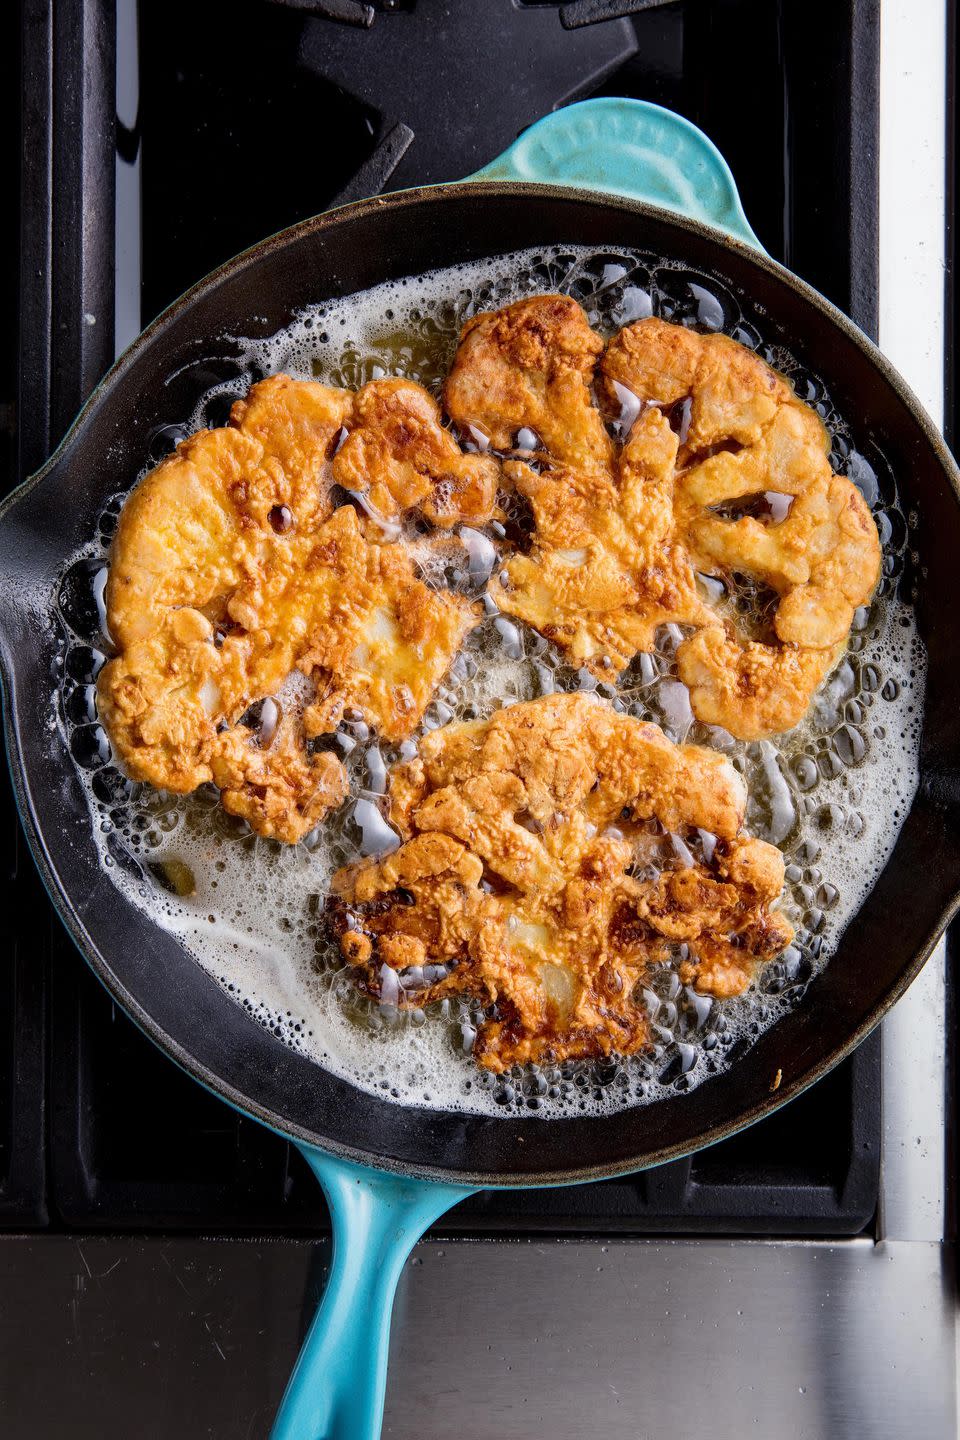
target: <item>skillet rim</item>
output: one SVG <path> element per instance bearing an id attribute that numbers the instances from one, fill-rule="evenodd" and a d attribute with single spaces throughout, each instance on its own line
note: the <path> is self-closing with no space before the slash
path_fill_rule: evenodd
<path id="1" fill-rule="evenodd" d="M 686 1156 L 734 1134 L 779 1109 L 839 1064 L 881 1020 L 914 980 L 960 905 L 960 881 L 926 931 L 920 947 L 846 1040 L 788 1082 L 726 1120 L 700 1132 L 695 1143 L 683 1141 L 642 1151 L 644 1157 L 533 1173 L 492 1174 L 409 1163 L 321 1137 L 239 1091 L 199 1061 L 158 1023 L 126 988 L 87 933 L 74 904 L 60 885 L 29 796 L 11 680 L 16 668 L 0 642 L 0 677 L 4 698 L 4 737 L 20 818 L 49 897 L 72 940 L 99 980 L 139 1028 L 183 1070 L 227 1103 L 289 1139 L 377 1169 L 430 1179 L 499 1188 L 571 1184 L 631 1173 Z M 474 196 L 479 186 L 498 197 L 534 196 L 626 212 L 689 232 L 771 274 L 842 332 L 885 379 L 925 440 L 960 505 L 960 471 L 942 436 L 906 382 L 878 348 L 847 316 L 808 284 L 765 253 L 719 229 L 666 208 L 583 187 L 508 181 L 463 181 L 445 185 L 421 187 L 366 199 L 305 219 L 254 244 L 199 280 L 166 308 L 119 357 L 98 384 L 49 459 L 0 503 L 0 526 L 64 458 L 76 436 L 122 376 L 168 325 L 229 277 L 310 234 L 383 209 L 401 209 Z"/>

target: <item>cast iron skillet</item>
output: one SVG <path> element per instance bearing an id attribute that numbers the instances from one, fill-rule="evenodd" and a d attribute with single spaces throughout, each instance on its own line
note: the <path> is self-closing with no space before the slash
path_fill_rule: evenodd
<path id="1" fill-rule="evenodd" d="M 396 1279 L 409 1248 L 432 1220 L 475 1187 L 580 1183 L 657 1164 L 719 1139 L 773 1111 L 834 1066 L 877 1022 L 915 977 L 957 905 L 960 862 L 960 710 L 950 678 L 958 673 L 960 630 L 955 623 L 957 557 L 960 553 L 960 476 L 932 423 L 886 361 L 852 324 L 806 285 L 758 252 L 724 163 L 707 139 L 678 117 L 634 101 L 593 101 L 546 118 L 474 182 L 407 192 L 352 205 L 303 223 L 256 246 L 196 286 L 149 328 L 112 369 L 48 464 L 11 496 L 0 512 L 0 636 L 7 747 L 25 829 L 54 903 L 85 958 L 118 1002 L 175 1061 L 223 1099 L 300 1143 L 329 1195 L 337 1239 L 330 1285 L 285 1397 L 274 1435 L 359 1440 L 380 1433 L 390 1307 Z M 889 862 L 823 974 L 811 985 L 802 1005 L 776 1024 L 732 1069 L 685 1095 L 599 1119 L 489 1118 L 403 1107 L 359 1091 L 288 1048 L 235 1004 L 177 944 L 125 901 L 100 868 L 75 767 L 58 736 L 50 731 L 52 638 L 40 619 L 35 597 L 50 595 L 62 560 L 90 535 L 105 497 L 130 485 L 159 426 L 181 422 L 211 378 L 203 365 L 221 334 L 270 336 L 306 304 L 461 260 L 555 242 L 643 247 L 709 272 L 767 309 L 768 329 L 824 379 L 840 411 L 883 449 L 920 520 L 921 587 L 917 616 L 931 663 L 923 726 L 921 784 Z"/>

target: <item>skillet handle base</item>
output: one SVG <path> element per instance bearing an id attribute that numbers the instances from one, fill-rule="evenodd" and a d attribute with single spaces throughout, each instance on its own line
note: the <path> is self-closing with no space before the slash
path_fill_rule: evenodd
<path id="1" fill-rule="evenodd" d="M 398 1280 L 410 1251 L 431 1223 L 474 1190 L 464 1187 L 420 1180 L 361 1167 L 306 1146 L 299 1147 L 321 1183 L 330 1208 L 333 1230 L 333 1256 L 325 1292 L 295 1365 L 271 1433 L 271 1440 L 377 1440 L 381 1432 L 392 1308 Z"/>
<path id="2" fill-rule="evenodd" d="M 711 140 L 687 119 L 650 102 L 616 97 L 601 97 L 570 105 L 546 116 L 527 129 L 504 153 L 469 178 L 474 181 L 515 180 L 564 185 L 607 192 L 657 205 L 716 227 L 757 249 L 763 249 L 747 220 L 729 167 Z"/>

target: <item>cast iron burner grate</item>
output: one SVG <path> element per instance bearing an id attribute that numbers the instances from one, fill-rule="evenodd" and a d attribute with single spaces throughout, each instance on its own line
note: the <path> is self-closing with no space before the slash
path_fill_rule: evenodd
<path id="1" fill-rule="evenodd" d="M 517 135 L 541 115 L 592 92 L 634 53 L 638 42 L 627 19 L 572 31 L 564 30 L 553 7 L 514 4 L 512 0 L 487 0 L 481 5 L 448 4 L 446 0 L 419 0 L 413 7 L 379 15 L 375 26 L 366 30 L 310 20 L 304 28 L 299 48 L 300 65 L 377 109 L 389 124 L 400 119 L 414 131 L 415 140 L 396 168 L 391 188 L 447 181 L 468 175 L 508 146 Z"/>
<path id="2" fill-rule="evenodd" d="M 114 305 L 143 324 L 210 268 L 266 234 L 342 200 L 393 186 L 456 178 L 492 159 L 532 118 L 587 92 L 633 95 L 670 106 L 700 124 L 721 147 L 738 179 L 747 212 L 765 245 L 875 332 L 878 3 L 874 0 L 721 0 L 642 5 L 600 0 L 520 5 L 501 0 L 482 6 L 414 0 L 372 6 L 373 23 L 359 29 L 321 16 L 358 9 L 341 0 L 296 5 L 236 0 L 227 26 L 220 9 L 174 0 L 140 9 L 138 41 L 134 0 L 21 1 L 21 84 L 4 87 L 8 99 L 19 94 L 22 172 L 18 450 L 21 475 L 41 463 L 113 357 Z M 205 1094 L 151 1047 L 82 967 L 27 860 L 8 785 L 4 786 L 0 848 L 7 923 L 0 952 L 0 1226 L 294 1234 L 326 1227 L 323 1203 L 296 1150 Z M 850 1234 L 869 1226 L 876 1205 L 879 1156 L 879 1036 L 873 1036 L 853 1057 L 781 1114 L 696 1157 L 635 1177 L 570 1190 L 488 1193 L 462 1206 L 442 1223 L 444 1233 L 655 1233 Z M 3 366 L 0 405 L 13 417 L 13 366 Z M 122 124 L 117 125 L 114 77 L 118 34 L 121 40 Z M 131 251 L 141 264 L 126 290 Z"/>

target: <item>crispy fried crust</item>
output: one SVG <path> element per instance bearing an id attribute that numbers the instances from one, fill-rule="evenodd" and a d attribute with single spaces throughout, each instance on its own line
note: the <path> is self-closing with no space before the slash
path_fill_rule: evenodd
<path id="1" fill-rule="evenodd" d="M 307 735 L 314 736 L 335 730 L 347 708 L 355 708 L 389 740 L 402 740 L 416 728 L 433 693 L 466 635 L 480 617 L 480 607 L 454 595 L 433 590 L 416 577 L 414 563 L 402 545 L 362 545 L 349 554 L 343 551 L 338 573 L 341 578 L 336 604 L 324 625 L 315 628 L 297 664 L 317 683 L 317 700 L 304 712 Z M 354 511 L 345 508 L 344 517 L 354 517 Z"/>
<path id="2" fill-rule="evenodd" d="M 500 310 L 475 316 L 464 327 L 454 362 L 444 385 L 444 407 L 461 429 L 473 426 L 485 433 L 494 449 L 510 449 L 522 428 L 531 429 L 547 451 L 561 463 L 594 471 L 610 466 L 612 446 L 589 390 L 593 371 L 604 344 L 590 327 L 580 306 L 568 296 L 542 295 L 519 301 Z"/>
<path id="3" fill-rule="evenodd" d="M 329 493 L 332 481 L 328 463 L 343 428 L 355 423 L 355 395 L 350 391 L 328 387 L 313 381 L 297 381 L 281 372 L 255 384 L 244 398 L 233 403 L 230 424 L 262 445 L 261 470 L 271 477 L 282 475 L 283 502 L 289 506 L 300 532 L 324 520 L 330 513 Z M 261 523 L 267 519 L 268 504 L 253 514 Z M 280 498 L 278 494 L 268 501 L 272 506 Z"/>
<path id="4" fill-rule="evenodd" d="M 347 796 L 346 776 L 342 765 L 332 753 L 307 754 L 290 725 L 284 725 L 269 747 L 263 747 L 251 729 L 239 724 L 223 734 L 211 757 L 213 779 L 221 791 L 221 802 L 226 810 L 245 819 L 259 835 L 293 844 Z"/>
<path id="5" fill-rule="evenodd" d="M 509 559 L 497 598 L 502 609 L 526 621 L 565 650 L 576 665 L 588 665 L 608 677 L 623 669 L 638 652 L 653 650 L 658 627 L 670 622 L 694 625 L 710 623 L 714 618 L 699 596 L 693 564 L 674 532 L 673 503 L 676 439 L 665 417 L 653 408 L 639 418 L 619 460 L 619 478 L 552 467 L 539 473 L 524 463 L 508 462 L 503 474 L 530 501 L 536 525 L 532 552 Z"/>
<path id="6" fill-rule="evenodd" d="M 541 296 L 473 319 L 466 325 L 445 390 L 446 407 L 458 424 L 480 426 L 500 449 L 514 446 L 519 426 L 533 429 L 542 448 L 534 465 L 508 461 L 503 476 L 532 506 L 535 523 L 532 549 L 509 558 L 496 596 L 501 608 L 534 626 L 571 656 L 609 678 L 639 652 L 652 650 L 658 626 L 671 622 L 698 630 L 678 651 L 678 665 L 697 717 L 749 740 L 795 726 L 846 640 L 855 609 L 869 598 L 879 577 L 880 545 L 873 519 L 854 484 L 830 471 L 826 431 L 815 412 L 799 401 L 788 382 L 743 346 L 723 335 L 704 335 L 652 318 L 623 329 L 606 347 L 597 374 L 600 399 L 612 419 L 633 396 L 640 408 L 624 444 L 615 452 L 591 395 L 590 383 L 602 347 L 579 307 L 567 297 Z M 750 635 L 729 608 L 717 609 L 698 592 L 697 572 L 727 580 L 743 576 L 770 589 L 775 602 L 768 634 Z M 722 514 L 717 507 L 744 509 L 771 492 L 788 511 Z M 685 402 L 688 420 L 681 442 L 671 422 Z"/>
<path id="7" fill-rule="evenodd" d="M 508 553 L 497 577 L 497 602 L 607 679 L 653 645 L 663 623 L 689 627 L 677 659 L 696 716 L 748 739 L 793 726 L 843 647 L 855 608 L 871 594 L 879 569 L 879 538 L 856 487 L 830 470 L 824 427 L 781 377 L 736 343 L 649 319 L 623 331 L 605 349 L 574 300 L 542 295 L 468 322 L 443 394 L 450 417 L 516 458 L 463 453 L 426 390 L 404 379 L 376 380 L 354 393 L 274 375 L 234 405 L 229 427 L 192 436 L 138 485 L 121 513 L 107 590 L 108 622 L 119 651 L 99 676 L 100 712 L 131 775 L 182 793 L 214 780 L 225 807 L 263 835 L 293 844 L 344 799 L 348 783 L 339 759 L 308 744 L 356 711 L 390 741 L 411 735 L 480 607 L 425 586 L 410 549 L 392 541 L 411 511 L 438 530 L 495 519 L 500 482 L 528 502 L 535 526 L 529 553 Z M 793 935 L 776 906 L 785 874 L 778 850 L 741 832 L 746 794 L 736 770 L 718 753 L 682 745 L 587 694 L 553 696 L 430 733 L 390 778 L 391 817 L 404 842 L 394 854 L 338 872 L 329 911 L 344 955 L 371 995 L 402 972 L 401 1004 L 464 992 L 488 1009 L 474 1048 L 478 1063 L 495 1072 L 531 1061 L 635 1053 L 649 1041 L 637 987 L 657 962 L 675 961 L 682 980 L 718 997 L 739 993 Z M 703 598 L 696 575 L 746 576 L 775 595 L 769 634 L 754 635 Z M 247 713 L 252 702 L 272 694 L 298 668 L 316 691 L 303 713 L 258 726 Z M 634 394 L 640 407 L 617 446 L 605 425 Z M 755 496 L 790 497 L 787 511 L 745 513 Z M 363 506 L 338 505 L 345 489 Z"/>
<path id="8" fill-rule="evenodd" d="M 650 319 L 626 328 L 604 349 L 576 301 L 547 294 L 476 317 L 466 325 L 443 395 L 452 419 L 483 431 L 496 449 L 534 448 L 532 463 L 461 452 L 428 392 L 404 379 L 374 381 L 355 394 L 278 374 L 262 382 L 234 405 L 229 427 L 194 434 L 137 486 L 121 513 L 107 588 L 108 623 L 119 652 L 99 676 L 99 711 L 130 774 L 181 794 L 218 776 L 232 807 L 265 832 L 296 840 L 341 796 L 344 780 L 333 759 L 315 765 L 302 753 L 303 735 L 265 745 L 235 727 L 254 700 L 273 693 L 296 667 L 317 687 L 303 720 L 307 737 L 328 732 L 352 707 L 391 740 L 411 734 L 479 609 L 421 583 L 410 551 L 391 543 L 398 519 L 414 510 L 440 529 L 493 517 L 499 476 L 531 505 L 535 527 L 531 552 L 511 554 L 497 578 L 497 602 L 607 679 L 654 645 L 658 626 L 673 621 L 694 630 L 678 648 L 678 669 L 698 718 L 749 739 L 796 725 L 844 645 L 855 608 L 869 598 L 879 575 L 877 530 L 855 486 L 829 469 L 825 428 L 783 378 L 734 341 Z M 697 572 L 767 586 L 776 601 L 767 633 L 747 633 L 733 611 L 719 609 L 699 593 Z M 594 379 L 611 414 L 633 393 L 642 407 L 623 445 L 614 448 L 591 390 Z M 771 493 L 782 502 L 774 513 L 743 513 L 744 505 Z M 335 505 L 340 486 L 359 498 L 365 513 Z M 679 436 L 671 419 L 683 402 L 688 422 Z"/>
<path id="9" fill-rule="evenodd" d="M 695 569 L 721 578 L 744 575 L 769 587 L 777 596 L 771 635 L 758 644 L 730 620 L 723 629 L 693 636 L 677 651 L 680 676 L 690 687 L 694 714 L 747 740 L 790 728 L 802 718 L 812 696 L 845 642 L 857 607 L 870 599 L 880 574 L 880 540 L 868 507 L 852 482 L 831 472 L 828 434 L 816 413 L 798 399 L 789 383 L 755 355 L 725 335 L 703 335 L 650 318 L 621 331 L 608 346 L 600 368 L 607 404 L 614 400 L 613 380 L 627 386 L 641 401 L 667 408 L 689 400 L 689 427 L 678 455 L 674 507 L 675 533 Z M 769 496 L 791 498 L 786 516 L 717 513 L 717 509 Z"/>
<path id="10" fill-rule="evenodd" d="M 481 524 L 492 517 L 500 468 L 492 456 L 463 453 L 449 431 L 441 427 L 439 406 L 424 388 L 406 379 L 387 379 L 369 383 L 356 394 L 355 423 L 333 463 L 334 480 L 348 490 L 365 496 L 375 514 L 390 520 L 417 506 L 431 523 L 445 529 L 461 522 Z"/>
<path id="11" fill-rule="evenodd" d="M 391 739 L 411 733 L 476 614 L 476 606 L 430 589 L 417 578 L 414 561 L 400 545 L 384 544 L 380 529 L 347 505 L 331 511 L 331 457 L 345 428 L 357 421 L 369 437 L 379 422 L 369 398 L 278 375 L 258 384 L 233 409 L 230 427 L 193 435 L 138 485 L 123 508 L 112 552 L 107 594 L 108 625 L 120 652 L 102 670 L 98 684 L 99 710 L 120 758 L 132 776 L 183 794 L 214 778 L 230 798 L 224 802 L 263 833 L 295 841 L 344 795 L 345 772 L 333 756 L 312 764 L 302 752 L 302 738 L 287 734 L 260 751 L 247 733 L 230 731 L 255 699 L 273 694 L 297 666 L 317 685 L 317 700 L 308 710 L 309 735 L 333 728 L 349 704 Z"/>
<path id="12" fill-rule="evenodd" d="M 672 745 L 657 727 L 622 715 L 591 695 L 557 695 L 501 710 L 489 721 L 447 726 L 426 736 L 415 759 L 394 769 L 390 780 L 391 816 L 406 841 L 394 854 L 337 872 L 331 911 L 342 949 L 371 993 L 380 994 L 386 966 L 393 970 L 454 961 L 450 974 L 401 991 L 403 1002 L 417 1004 L 462 991 L 497 1009 L 480 1029 L 474 1053 L 480 1064 L 495 1071 L 532 1061 L 636 1052 L 648 1039 L 646 1016 L 634 993 L 650 965 L 680 952 L 686 979 L 715 995 L 739 993 L 749 984 L 757 964 L 777 954 L 793 937 L 789 923 L 772 908 L 783 886 L 783 861 L 775 847 L 739 834 L 746 800 L 742 782 L 728 760 L 701 747 Z M 709 858 L 697 837 L 701 830 L 717 839 Z"/>

